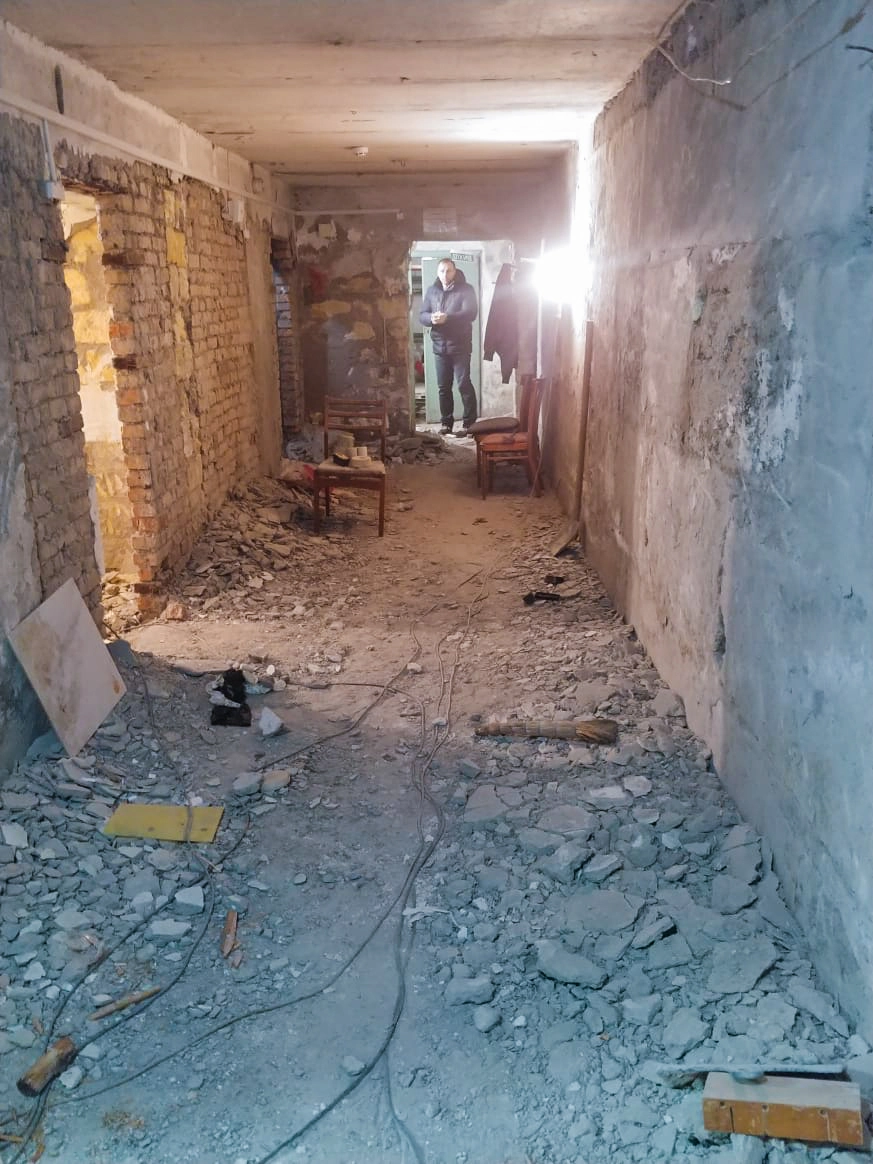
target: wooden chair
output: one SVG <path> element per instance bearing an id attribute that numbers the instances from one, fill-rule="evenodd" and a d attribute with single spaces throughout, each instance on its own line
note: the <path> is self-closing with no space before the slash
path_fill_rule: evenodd
<path id="1" fill-rule="evenodd" d="M 483 500 L 487 497 L 487 493 L 493 489 L 493 474 L 495 463 L 521 464 L 525 466 L 529 484 L 537 497 L 542 491 L 540 464 L 539 421 L 545 386 L 545 379 L 536 379 L 533 383 L 529 398 L 524 431 L 483 436 L 478 446 L 481 459 L 480 482 Z"/>
<path id="2" fill-rule="evenodd" d="M 329 396 L 325 398 L 324 431 L 324 459 L 329 456 L 329 431 L 351 432 L 355 437 L 357 443 L 360 436 L 377 437 L 380 442 L 381 454 L 380 459 L 384 464 L 386 453 L 386 438 L 388 431 L 387 407 L 384 400 L 368 399 L 350 399 Z"/>
<path id="3" fill-rule="evenodd" d="M 495 434 L 513 433 L 525 430 L 531 395 L 535 378 L 529 374 L 521 376 L 521 394 L 519 403 L 518 416 L 502 416 L 486 418 L 475 422 L 467 431 L 476 441 L 477 473 L 477 483 L 481 488 L 482 480 L 482 470 L 480 450 L 480 442 L 484 437 Z"/>

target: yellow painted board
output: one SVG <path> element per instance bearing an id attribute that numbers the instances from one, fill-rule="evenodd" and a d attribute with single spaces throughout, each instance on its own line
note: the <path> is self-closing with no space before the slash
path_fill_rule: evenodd
<path id="1" fill-rule="evenodd" d="M 186 838 L 195 843 L 209 843 L 214 841 L 224 811 L 223 807 L 196 807 L 189 809 L 183 806 L 139 804 L 121 804 L 106 823 L 103 830 L 106 835 L 180 841 L 185 841 L 190 816 L 190 835 Z"/>

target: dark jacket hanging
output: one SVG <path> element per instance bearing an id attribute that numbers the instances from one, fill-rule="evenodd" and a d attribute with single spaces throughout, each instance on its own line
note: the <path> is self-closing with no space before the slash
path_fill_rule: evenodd
<path id="1" fill-rule="evenodd" d="M 519 345 L 518 334 L 518 315 L 512 280 L 513 268 L 511 264 L 503 264 L 497 278 L 484 336 L 484 359 L 493 361 L 495 353 L 499 356 L 503 384 L 508 383 L 512 372 L 517 366 Z"/>

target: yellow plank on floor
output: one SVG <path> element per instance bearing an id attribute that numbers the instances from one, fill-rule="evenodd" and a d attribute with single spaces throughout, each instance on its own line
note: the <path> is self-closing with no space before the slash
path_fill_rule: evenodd
<path id="1" fill-rule="evenodd" d="M 106 823 L 103 830 L 106 835 L 180 841 L 189 840 L 196 843 L 209 843 L 214 841 L 224 811 L 223 807 L 196 807 L 189 809 L 183 806 L 134 804 L 121 804 Z M 189 824 L 190 812 L 190 835 L 185 834 Z"/>

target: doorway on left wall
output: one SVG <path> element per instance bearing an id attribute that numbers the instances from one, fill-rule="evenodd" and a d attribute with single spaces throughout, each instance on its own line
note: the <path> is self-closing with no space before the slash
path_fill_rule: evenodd
<path id="1" fill-rule="evenodd" d="M 60 207 L 67 250 L 63 276 L 70 293 L 77 362 L 96 558 L 103 582 L 103 604 L 107 623 L 112 629 L 112 612 L 123 607 L 128 626 L 136 606 L 132 588 L 138 577 L 133 555 L 133 521 L 129 491 L 128 465 L 124 454 L 111 329 L 112 313 L 104 274 L 99 202 L 91 193 L 69 188 Z"/>

